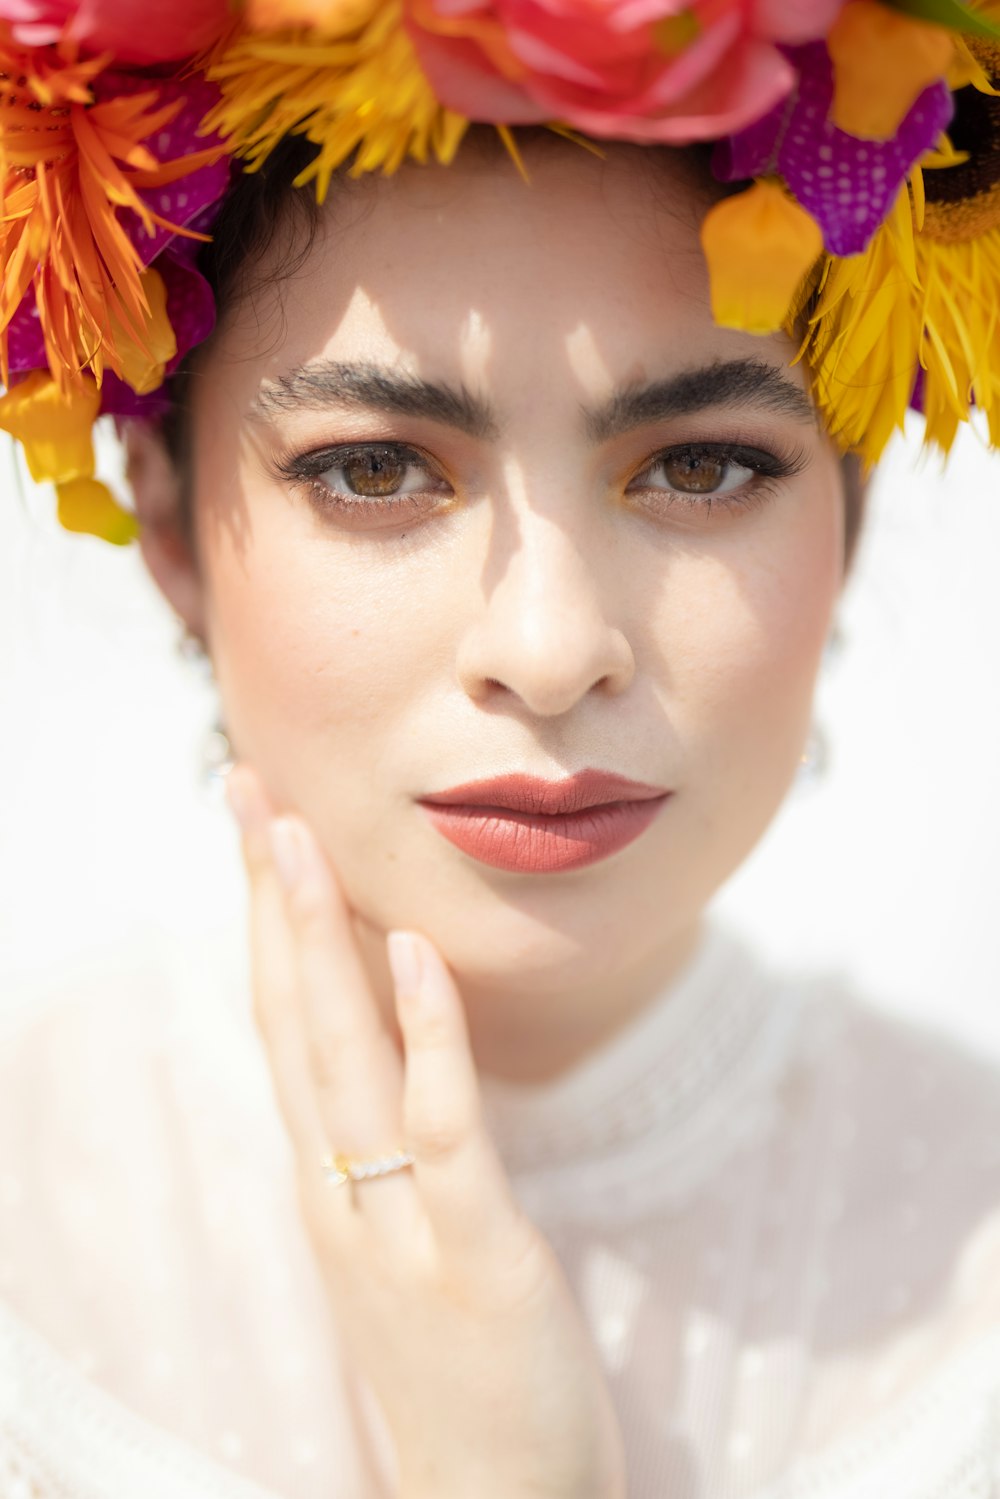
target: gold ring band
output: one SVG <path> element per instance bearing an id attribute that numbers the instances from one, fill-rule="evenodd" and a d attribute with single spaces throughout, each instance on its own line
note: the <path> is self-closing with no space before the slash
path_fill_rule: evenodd
<path id="1" fill-rule="evenodd" d="M 385 1175 L 412 1165 L 415 1157 L 401 1149 L 364 1162 L 340 1153 L 330 1153 L 322 1159 L 321 1168 L 331 1185 L 340 1186 L 349 1181 L 358 1181 Z"/>

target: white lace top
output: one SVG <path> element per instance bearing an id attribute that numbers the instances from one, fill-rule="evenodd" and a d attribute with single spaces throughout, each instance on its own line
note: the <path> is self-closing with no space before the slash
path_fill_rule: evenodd
<path id="1" fill-rule="evenodd" d="M 888 1018 L 851 996 L 837 976 L 799 978 L 767 972 L 742 941 L 710 920 L 700 949 L 676 983 L 614 1039 L 554 1082 L 524 1087 L 485 1080 L 488 1116 L 524 1205 L 560 1254 L 602 1357 L 624 1426 L 633 1499 L 996 1499 L 1000 1492 L 1000 1075 L 941 1038 Z M 345 1367 L 297 1207 L 291 1164 L 242 977 L 222 986 L 201 954 L 183 954 L 171 970 L 152 946 L 145 961 L 123 961 L 26 1015 L 0 1043 L 0 1496 L 5 1499 L 378 1499 L 393 1494 L 392 1448 L 367 1389 Z"/>

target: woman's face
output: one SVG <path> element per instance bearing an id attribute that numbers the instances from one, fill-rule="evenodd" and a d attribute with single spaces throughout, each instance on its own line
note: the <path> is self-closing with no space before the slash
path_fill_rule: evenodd
<path id="1" fill-rule="evenodd" d="M 399 925 L 424 931 L 472 989 L 542 993 L 656 970 L 767 827 L 793 777 L 808 730 L 814 681 L 842 577 L 843 501 L 838 460 L 815 420 L 789 342 L 721 330 L 712 323 L 697 224 L 705 206 L 685 160 L 614 147 L 603 162 L 576 145 L 553 142 L 528 151 L 529 186 L 505 159 L 472 148 L 450 168 L 415 167 L 335 193 L 302 270 L 235 306 L 203 362 L 194 405 L 193 487 L 205 625 L 235 749 L 259 769 L 277 805 L 299 809 L 318 832 L 367 934 Z M 471 813 L 459 848 L 421 799 L 470 783 L 518 772 L 558 782 L 588 767 L 672 792 L 640 816 L 634 807 L 570 826 L 565 837 Z"/>

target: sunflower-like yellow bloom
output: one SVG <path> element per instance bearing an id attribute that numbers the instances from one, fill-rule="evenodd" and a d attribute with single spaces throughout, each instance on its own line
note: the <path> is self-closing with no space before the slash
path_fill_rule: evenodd
<path id="1" fill-rule="evenodd" d="M 922 210 L 919 175 L 913 196 L 904 191 L 863 255 L 825 262 L 801 352 L 811 372 L 814 398 L 832 436 L 842 448 L 858 451 L 869 465 L 876 462 L 893 432 L 903 426 L 917 368 L 922 371 L 922 402 L 926 418 L 926 441 L 948 452 L 960 423 L 968 419 L 970 400 L 986 413 L 992 444 L 1000 443 L 1000 333 L 995 291 L 1000 275 L 1000 228 L 952 244 L 914 231 L 914 219 Z"/>
<path id="2" fill-rule="evenodd" d="M 256 170 L 286 135 L 303 134 L 320 148 L 316 159 L 296 180 L 297 187 L 315 179 L 318 200 L 324 201 L 333 172 L 355 152 L 351 175 L 372 171 L 394 172 L 409 155 L 422 163 L 433 157 L 443 164 L 451 162 L 467 127 L 467 120 L 439 105 L 418 61 L 403 24 L 401 0 L 366 0 L 364 22 L 336 37 L 307 32 L 278 35 L 241 35 L 207 67 L 208 77 L 219 84 L 224 98 L 205 121 L 204 129 L 218 131 L 245 160 L 248 170 Z M 359 7 L 352 5 L 347 12 L 354 17 Z"/>
<path id="3" fill-rule="evenodd" d="M 763 334 L 782 330 L 798 289 L 823 252 L 822 232 L 814 219 L 776 182 L 762 179 L 747 190 L 716 203 L 702 222 L 701 240 L 709 271 L 713 319 L 718 325 Z"/>

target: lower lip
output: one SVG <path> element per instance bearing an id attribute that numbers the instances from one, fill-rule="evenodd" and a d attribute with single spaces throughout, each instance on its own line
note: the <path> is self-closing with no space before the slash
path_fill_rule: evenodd
<path id="1" fill-rule="evenodd" d="M 504 808 L 421 803 L 435 828 L 458 849 L 490 867 L 517 873 L 554 873 L 575 870 L 607 858 L 637 839 L 655 818 L 671 793 L 653 799 L 624 801 L 593 807 L 579 813 L 542 815 L 514 811 Z"/>

